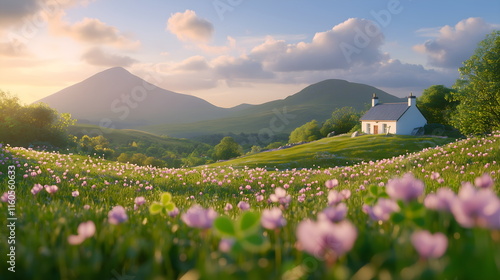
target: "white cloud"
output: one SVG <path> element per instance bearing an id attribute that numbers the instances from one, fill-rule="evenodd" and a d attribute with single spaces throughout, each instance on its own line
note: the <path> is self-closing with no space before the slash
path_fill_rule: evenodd
<path id="1" fill-rule="evenodd" d="M 23 18 L 27 16 L 32 15 L 37 12 L 38 12 L 42 3 L 38 0 L 19 0 L 15 1 L 3 0 L 0 3 L 0 26 L 8 26 L 22 22 Z"/>
<path id="2" fill-rule="evenodd" d="M 233 37 L 229 36 L 227 36 L 227 41 L 226 45 L 218 45 L 220 46 L 215 45 L 211 45 L 202 42 L 197 44 L 197 47 L 203 51 L 204 53 L 217 55 L 226 54 L 236 48 L 236 41 Z"/>
<path id="3" fill-rule="evenodd" d="M 19 56 L 23 56 L 28 54 L 27 47 L 24 43 L 18 40 L 14 39 L 13 40 L 5 42 L 0 42 L 0 56 L 14 57 Z"/>
<path id="4" fill-rule="evenodd" d="M 19 27 L 23 25 L 30 25 L 38 28 L 50 18 L 60 14 L 64 9 L 79 5 L 84 6 L 95 0 L 14 0 L 0 0 L 0 29 L 4 28 Z"/>
<path id="5" fill-rule="evenodd" d="M 197 90 L 204 90 L 213 88 L 217 86 L 217 80 L 213 79 L 213 75 L 204 58 L 199 56 L 195 56 L 178 63 L 159 63 L 155 64 L 143 63 L 139 63 L 135 64 L 130 68 L 131 72 L 141 77 L 149 82 L 165 89 L 189 94 L 190 91 Z"/>
<path id="6" fill-rule="evenodd" d="M 432 85 L 439 84 L 451 85 L 457 77 L 455 71 L 439 71 L 431 69 L 426 69 L 421 65 L 404 63 L 396 59 L 391 59 L 364 69 L 358 69 L 357 73 L 353 73 L 356 80 L 375 86 L 394 88 L 412 87 L 417 88 L 426 88 Z"/>
<path id="7" fill-rule="evenodd" d="M 167 29 L 181 40 L 184 41 L 207 42 L 211 40 L 214 30 L 212 23 L 202 18 L 198 17 L 194 11 L 190 10 L 186 10 L 185 12 L 181 13 L 179 12 L 174 14 L 168 19 L 167 24 Z"/>
<path id="8" fill-rule="evenodd" d="M 419 64 L 409 64 L 396 59 L 391 59 L 389 54 L 382 52 L 381 48 L 384 43 L 384 36 L 375 23 L 364 19 L 353 18 L 335 26 L 331 30 L 316 33 L 310 42 L 293 40 L 277 39 L 272 36 L 267 36 L 262 44 L 254 40 L 253 48 L 250 44 L 248 54 L 236 55 L 223 55 L 210 60 L 202 56 L 194 56 L 178 63 L 170 64 L 166 67 L 165 73 L 169 73 L 169 78 L 177 77 L 184 82 L 187 73 L 195 71 L 200 77 L 192 78 L 195 83 L 197 89 L 204 86 L 213 87 L 215 81 L 240 89 L 251 87 L 254 83 L 267 84 L 309 84 L 332 78 L 344 79 L 353 82 L 363 83 L 387 89 L 423 89 L 435 84 L 451 85 L 457 77 L 456 71 L 439 71 L 426 68 Z M 233 46 L 237 45 L 235 40 Z"/>
<path id="9" fill-rule="evenodd" d="M 418 52 L 426 54 L 429 65 L 444 68 L 457 68 L 462 66 L 462 62 L 468 59 L 473 53 L 480 41 L 484 39 L 486 34 L 490 33 L 494 28 L 493 24 L 486 23 L 482 18 L 469 18 L 458 22 L 454 27 L 447 25 L 440 28 L 428 28 L 417 31 L 419 33 L 428 35 L 432 35 L 433 39 L 427 40 L 424 44 L 416 45 L 413 49 Z"/>
<path id="10" fill-rule="evenodd" d="M 107 45 L 125 49 L 135 49 L 140 45 L 140 41 L 135 41 L 131 38 L 123 34 L 115 27 L 107 24 L 95 18 L 85 18 L 79 22 L 72 24 L 63 19 L 64 13 L 63 12 L 49 21 L 52 32 L 57 35 L 70 37 L 77 41 L 87 43 L 99 45 Z"/>
<path id="11" fill-rule="evenodd" d="M 263 79 L 269 79 L 275 75 L 271 72 L 264 70 L 260 62 L 244 56 L 242 57 L 220 56 L 212 61 L 214 73 L 218 78 L 229 80 L 240 80 Z"/>
<path id="12" fill-rule="evenodd" d="M 96 47 L 89 50 L 82 55 L 82 59 L 86 62 L 91 65 L 103 66 L 112 67 L 120 66 L 125 67 L 129 66 L 137 62 L 136 60 L 128 56 L 123 56 L 112 54 L 105 52 L 102 48 Z"/>
<path id="13" fill-rule="evenodd" d="M 210 69 L 207 60 L 202 56 L 194 56 L 186 59 L 181 62 L 176 64 L 171 67 L 168 67 L 173 71 L 185 71 L 190 72 L 195 71 L 197 72 L 206 70 Z"/>
<path id="14" fill-rule="evenodd" d="M 377 24 L 371 21 L 363 19 L 351 18 L 344 22 L 335 26 L 329 31 L 316 33 L 311 42 L 301 42 L 293 44 L 288 44 L 283 40 L 276 40 L 270 37 L 262 44 L 254 48 L 251 52 L 249 56 L 262 61 L 266 68 L 276 71 L 295 71 L 318 70 L 341 69 L 348 69 L 356 65 L 367 65 L 378 62 L 386 56 L 379 50 L 384 41 L 384 37 Z"/>
<path id="15" fill-rule="evenodd" d="M 91 1 L 65 0 L 20 0 L 14 1 L 0 0 L 0 56 L 30 56 L 37 52 L 38 48 L 33 47 L 37 41 L 45 31 L 48 21 L 52 21 L 64 14 L 64 9 L 78 5 L 85 5 Z"/>

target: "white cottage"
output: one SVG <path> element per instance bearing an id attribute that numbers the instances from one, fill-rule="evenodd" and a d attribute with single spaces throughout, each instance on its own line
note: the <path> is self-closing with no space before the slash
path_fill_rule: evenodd
<path id="1" fill-rule="evenodd" d="M 362 132 L 368 134 L 383 134 L 387 133 L 405 135 L 410 135 L 414 134 L 428 122 L 416 106 L 416 97 L 411 94 L 410 95 L 407 102 L 397 103 L 379 103 L 378 98 L 374 93 L 372 100 L 372 106 L 361 118 Z"/>

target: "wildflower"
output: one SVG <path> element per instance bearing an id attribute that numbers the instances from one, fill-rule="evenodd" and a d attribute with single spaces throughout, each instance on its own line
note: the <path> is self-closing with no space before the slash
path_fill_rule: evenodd
<path id="1" fill-rule="evenodd" d="M 168 211 L 168 215 L 171 217 L 176 217 L 179 213 L 180 212 L 178 208 L 177 207 L 173 207 L 175 208 L 171 211 Z"/>
<path id="2" fill-rule="evenodd" d="M 35 195 L 39 192 L 44 188 L 41 184 L 35 184 L 31 190 L 31 192 L 34 196 Z"/>
<path id="3" fill-rule="evenodd" d="M 9 200 L 8 197 L 8 193 L 6 192 L 1 196 L 0 200 L 3 202 L 7 202 Z"/>
<path id="4" fill-rule="evenodd" d="M 265 209 L 262 213 L 261 220 L 261 224 L 264 228 L 272 230 L 275 229 L 280 228 L 286 225 L 286 219 L 283 217 L 281 209 L 275 207 L 271 209 Z"/>
<path id="5" fill-rule="evenodd" d="M 476 178 L 474 182 L 475 185 L 479 188 L 493 188 L 494 184 L 494 182 L 492 178 L 486 173 L 481 176 Z"/>
<path id="6" fill-rule="evenodd" d="M 316 222 L 308 219 L 299 223 L 296 232 L 299 249 L 305 251 L 318 258 L 324 258 L 332 253 L 337 257 L 342 255 L 351 250 L 357 237 L 357 233 L 356 229 L 352 223 L 348 221 L 343 221 L 339 223 L 335 224 L 325 220 L 319 220 Z"/>
<path id="7" fill-rule="evenodd" d="M 387 221 L 390 217 L 393 212 L 396 212 L 400 210 L 399 205 L 398 207 L 397 203 L 392 200 L 384 198 L 380 198 L 379 200 L 378 198 L 377 204 L 372 207 L 369 206 L 365 204 L 362 208 L 363 212 L 367 213 L 373 221 Z"/>
<path id="8" fill-rule="evenodd" d="M 432 234 L 427 231 L 424 230 L 415 232 L 411 236 L 411 242 L 414 247 L 422 258 L 438 258 L 442 256 L 446 251 L 448 245 L 448 241 L 446 237 L 443 233 L 437 232 L 439 233 Z"/>
<path id="9" fill-rule="evenodd" d="M 86 210 L 89 210 L 90 209 L 90 205 L 87 204 L 82 207 Z"/>
<path id="10" fill-rule="evenodd" d="M 142 196 L 138 197 L 137 196 L 134 200 L 134 210 L 137 210 L 141 205 L 145 204 L 146 201 L 144 197 Z"/>
<path id="11" fill-rule="evenodd" d="M 108 216 L 108 222 L 116 225 L 124 222 L 128 220 L 128 217 L 125 210 L 122 206 L 115 206 L 109 211 Z"/>
<path id="12" fill-rule="evenodd" d="M 75 191 L 73 191 L 72 194 L 73 197 L 78 197 L 79 195 L 79 191 L 77 190 Z"/>
<path id="13" fill-rule="evenodd" d="M 453 202 L 456 197 L 455 193 L 450 189 L 448 188 L 439 188 L 435 194 L 428 194 L 424 200 L 424 205 L 429 209 L 444 211 L 450 212 L 451 210 L 451 206 Z"/>
<path id="14" fill-rule="evenodd" d="M 329 189 L 331 189 L 338 186 L 339 185 L 339 181 L 336 179 L 331 179 L 333 180 L 328 180 L 325 182 L 325 186 Z"/>
<path id="15" fill-rule="evenodd" d="M 86 239 L 92 237 L 95 233 L 96 229 L 95 225 L 93 221 L 86 221 L 88 222 L 84 222 L 79 225 L 77 230 L 78 234 L 76 235 L 70 235 L 68 238 L 68 242 L 72 245 L 78 245 L 82 243 Z"/>
<path id="16" fill-rule="evenodd" d="M 241 209 L 242 211 L 246 211 L 250 209 L 250 207 L 249 203 L 244 201 L 240 201 L 237 205 L 237 207 Z"/>
<path id="17" fill-rule="evenodd" d="M 198 205 L 194 205 L 183 214 L 181 218 L 187 225 L 191 227 L 200 228 L 204 229 L 211 228 L 214 220 L 217 216 L 217 214 L 212 208 L 206 209 Z"/>
<path id="18" fill-rule="evenodd" d="M 228 253 L 231 251 L 233 244 L 234 246 L 235 241 L 236 240 L 232 239 L 223 238 L 219 243 L 219 251 L 226 253 Z"/>
<path id="19" fill-rule="evenodd" d="M 476 189 L 469 183 L 465 183 L 461 188 L 451 207 L 452 213 L 459 224 L 464 227 L 469 228 L 476 226 L 493 229 L 500 229 L 500 200 L 492 189 Z"/>
<path id="20" fill-rule="evenodd" d="M 343 220 L 346 216 L 347 212 L 347 207 L 345 203 L 341 203 L 337 205 L 329 207 L 325 209 L 321 212 L 318 215 L 318 220 L 326 219 L 332 222 L 339 222 Z"/>
<path id="21" fill-rule="evenodd" d="M 430 177 L 432 181 L 433 180 L 438 180 L 436 179 L 440 178 L 440 173 L 436 172 L 432 172 Z"/>
<path id="22" fill-rule="evenodd" d="M 44 186 L 46 191 L 51 194 L 52 194 L 58 191 L 58 187 L 55 185 L 46 185 Z"/>
<path id="23" fill-rule="evenodd" d="M 288 204 L 291 200 L 291 196 L 287 194 L 286 190 L 282 188 L 279 187 L 275 189 L 275 193 L 270 195 L 270 200 L 273 202 L 278 202 L 283 205 Z"/>
<path id="24" fill-rule="evenodd" d="M 225 211 L 229 211 L 233 209 L 233 208 L 232 204 L 228 203 L 227 203 L 224 208 Z"/>
<path id="25" fill-rule="evenodd" d="M 423 182 L 419 180 L 414 178 L 414 177 L 411 173 L 407 173 L 401 178 L 397 178 L 389 180 L 386 189 L 387 194 L 392 198 L 398 200 L 402 200 L 408 202 L 417 198 L 423 193 L 425 187 Z"/>
<path id="26" fill-rule="evenodd" d="M 139 206 L 144 204 L 146 201 L 144 197 L 142 196 L 138 197 L 136 197 L 134 201 L 135 204 Z"/>
<path id="27" fill-rule="evenodd" d="M 340 193 L 340 194 L 343 198 L 345 200 L 349 199 L 351 195 L 351 191 L 347 189 L 343 189 L 345 190 L 341 190 Z"/>
<path id="28" fill-rule="evenodd" d="M 328 205 L 335 205 L 339 203 L 343 200 L 344 200 L 348 199 L 351 195 L 351 191 L 346 189 L 339 192 L 335 190 L 330 190 L 327 197 L 328 203 Z"/>

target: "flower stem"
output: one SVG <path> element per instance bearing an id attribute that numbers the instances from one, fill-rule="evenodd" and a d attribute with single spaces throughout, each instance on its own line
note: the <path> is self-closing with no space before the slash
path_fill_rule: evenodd
<path id="1" fill-rule="evenodd" d="M 279 237 L 279 229 L 276 229 L 275 232 L 275 262 L 277 275 L 280 275 L 281 269 L 281 257 L 282 259 L 281 252 L 281 243 Z"/>

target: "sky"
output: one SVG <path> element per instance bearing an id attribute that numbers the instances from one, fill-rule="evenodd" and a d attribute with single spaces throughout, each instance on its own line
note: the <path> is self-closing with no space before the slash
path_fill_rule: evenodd
<path id="1" fill-rule="evenodd" d="M 440 84 L 451 87 L 459 75 L 458 69 L 473 53 L 478 43 L 494 30 L 500 29 L 500 1 L 482 0 L 333 0 L 329 1 L 317 0 L 160 0 L 0 0 L 0 90 L 16 95 L 24 103 L 31 103 L 112 67 L 123 67 L 132 73 L 162 88 L 199 97 L 221 107 L 231 107 L 243 103 L 258 104 L 292 95 L 308 85 L 327 79 L 343 79 L 353 82 L 369 84 L 397 96 L 406 96 L 411 92 L 418 96 L 431 85 Z"/>

